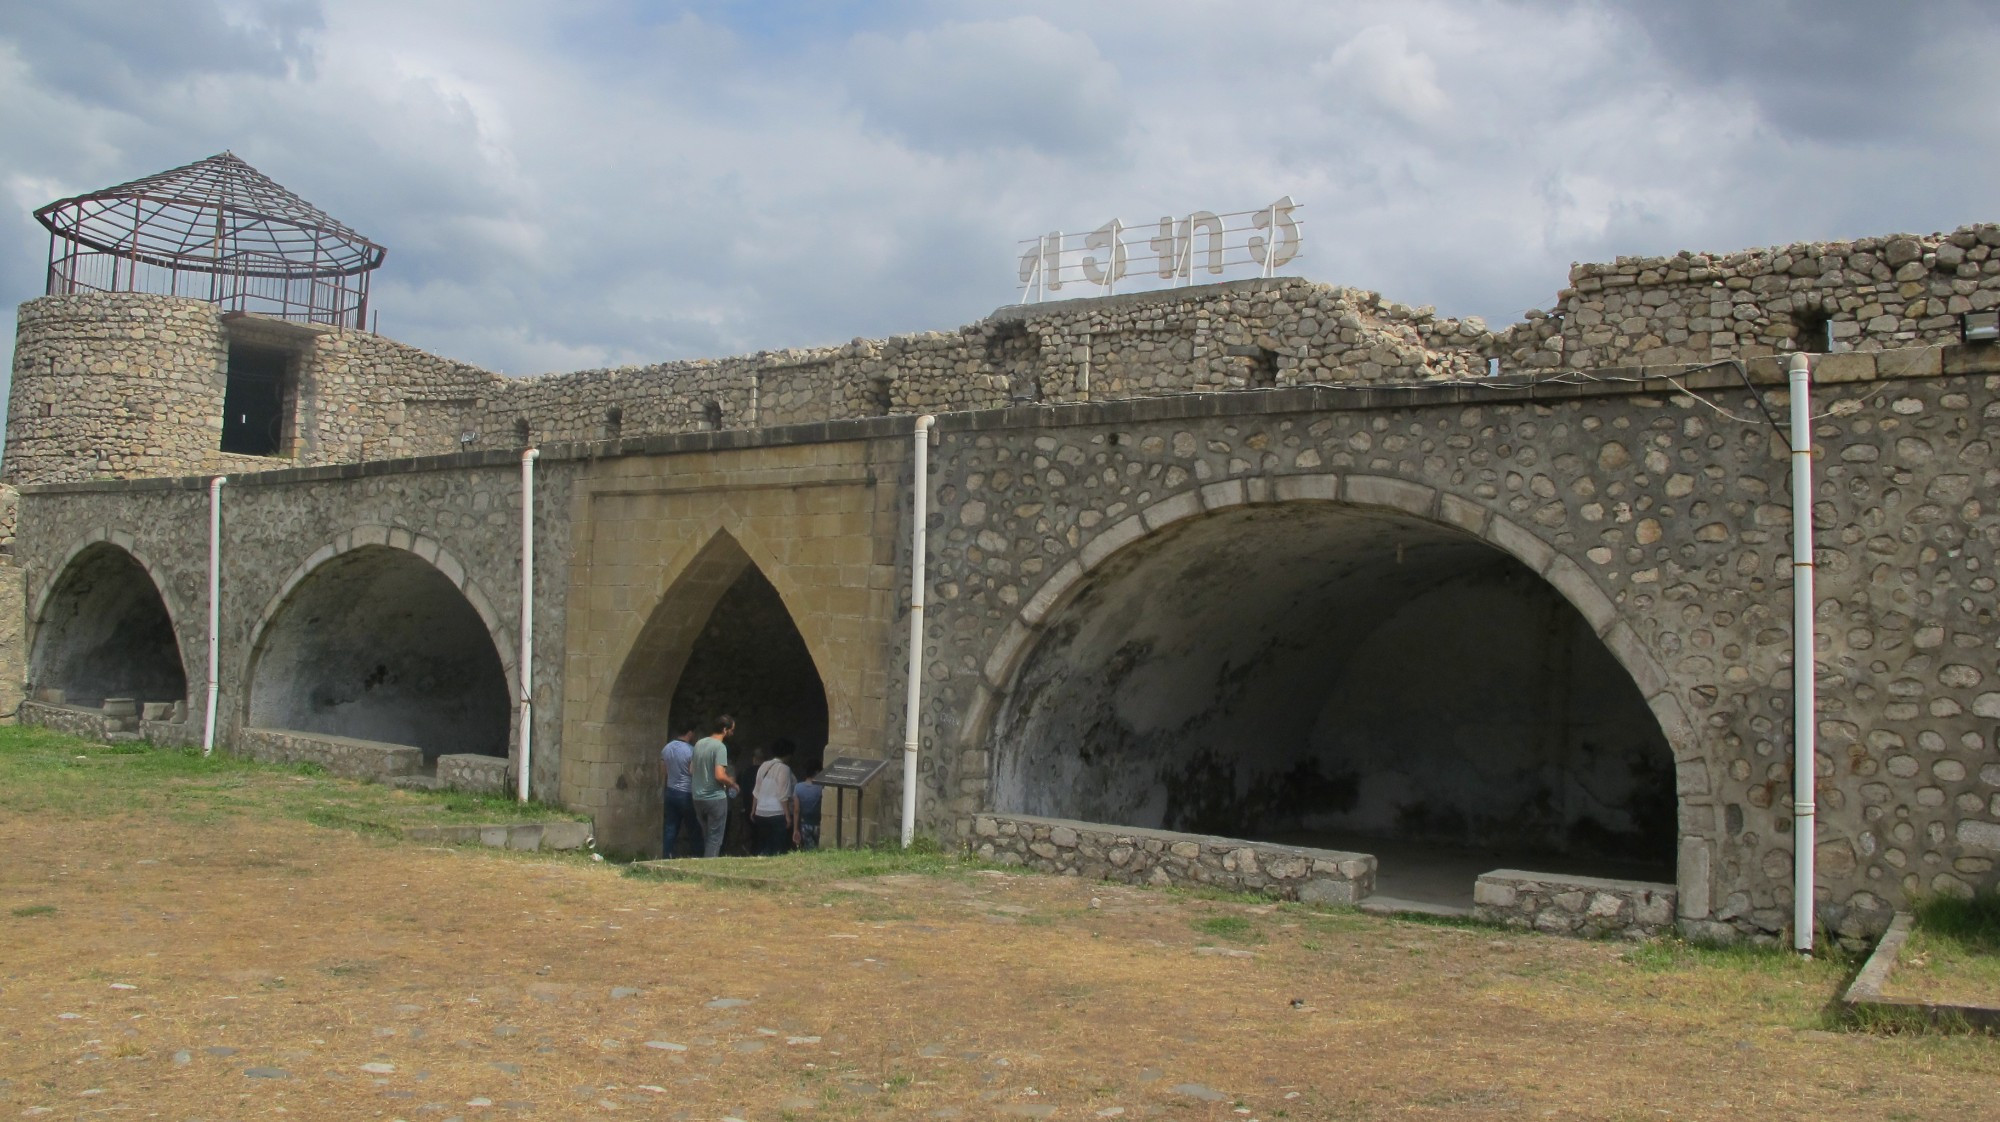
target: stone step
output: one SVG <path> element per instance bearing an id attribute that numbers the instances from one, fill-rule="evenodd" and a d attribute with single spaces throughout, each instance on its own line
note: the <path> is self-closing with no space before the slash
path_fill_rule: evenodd
<path id="1" fill-rule="evenodd" d="M 1470 917 L 1474 914 L 1471 908 L 1412 900 L 1382 895 L 1371 895 L 1360 900 L 1356 906 L 1364 913 L 1383 915 L 1406 914 L 1410 913 L 1442 917 Z"/>

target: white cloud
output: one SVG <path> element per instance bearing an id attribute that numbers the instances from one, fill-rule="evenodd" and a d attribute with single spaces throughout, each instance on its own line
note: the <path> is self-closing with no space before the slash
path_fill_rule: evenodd
<path id="1" fill-rule="evenodd" d="M 1087 35 L 1061 29 L 1032 14 L 1003 20 L 946 23 L 893 37 L 876 33 L 856 35 L 849 46 L 848 89 L 869 124 L 885 128 L 923 149 L 954 153 L 1016 147 L 1093 163 L 1105 159 L 1119 143 L 1127 126 L 1128 111 L 1116 68 L 1102 56 Z"/>
<path id="2" fill-rule="evenodd" d="M 735 352 L 959 325 L 1012 298 L 1015 238 L 1200 209 L 1241 210 L 1289 193 L 1308 206 L 1307 275 L 1499 322 L 1551 300 L 1573 259 L 1933 228 L 1997 217 L 1989 192 L 2000 158 L 1966 139 L 2000 96 L 2000 70 L 1970 65 L 2000 41 L 1993 19 L 1963 9 L 1861 21 L 1859 33 L 1778 2 L 1732 3 L 1692 19 L 1607 3 L 1518 0 L 1272 0 L 1250 7 L 1201 1 L 968 3 L 916 0 L 873 6 L 345 0 L 321 7 L 240 0 L 163 21 L 141 0 L 93 0 L 81 5 L 10 5 L 0 16 L 0 296 L 13 303 L 40 292 L 45 236 L 25 211 L 60 194 L 102 187 L 228 148 L 391 250 L 375 294 L 388 334 L 511 373 Z M 1775 67 L 1738 40 L 1747 28 L 1761 44 L 1807 35 L 1824 67 Z M 1903 57 L 1948 59 L 1940 74 Z M 1881 62 L 1873 38 L 1903 53 Z"/>
<path id="3" fill-rule="evenodd" d="M 1434 124 L 1442 121 L 1451 108 L 1451 101 L 1437 82 L 1437 66 L 1430 56 L 1412 48 L 1403 29 L 1378 24 L 1366 28 L 1312 67 L 1313 73 L 1325 81 L 1332 96 L 1357 95 L 1412 124 Z"/>

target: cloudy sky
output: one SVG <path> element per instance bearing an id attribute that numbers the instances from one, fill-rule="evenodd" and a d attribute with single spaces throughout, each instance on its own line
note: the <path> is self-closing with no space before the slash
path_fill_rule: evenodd
<path id="1" fill-rule="evenodd" d="M 1016 298 L 1017 238 L 1200 209 L 1246 210 L 1288 193 L 1307 207 L 1308 253 L 1289 270 L 1500 324 L 1551 302 L 1572 260 L 1941 229 L 2000 218 L 2000 5 L 1982 1 L 1689 0 L 1636 4 L 1541 0 L 954 2 L 939 0 L 397 0 L 0 0 L 0 304 L 41 294 L 47 237 L 29 214 L 38 205 L 229 150 L 390 249 L 374 291 L 384 334 L 513 374 L 741 352 L 960 325 Z"/>

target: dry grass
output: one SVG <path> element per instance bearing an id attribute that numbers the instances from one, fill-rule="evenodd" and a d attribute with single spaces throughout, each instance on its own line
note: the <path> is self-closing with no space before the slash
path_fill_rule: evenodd
<path id="1" fill-rule="evenodd" d="M 1937 1118 L 1981 1116 L 2000 1091 L 2000 1045 L 1981 1039 L 1827 1033 L 1822 1009 L 1843 978 L 1840 965 L 1658 944 L 1635 948 L 1144 891 L 932 862 L 916 873 L 879 858 L 860 870 L 796 861 L 779 887 L 755 890 L 628 877 L 580 858 L 413 846 L 354 831 L 322 829 L 255 804 L 206 814 L 22 812 L 0 797 L 0 1117 L 48 1107 L 49 1116 L 391 1118 L 748 1118 L 1103 1117 L 1373 1119 Z"/>

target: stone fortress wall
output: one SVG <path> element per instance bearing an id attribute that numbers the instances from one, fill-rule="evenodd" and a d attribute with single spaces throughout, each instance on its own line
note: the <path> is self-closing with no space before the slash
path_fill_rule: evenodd
<path id="1" fill-rule="evenodd" d="M 1681 253 L 1671 257 L 1622 257 L 1610 264 L 1575 264 L 1553 311 L 1529 310 L 1524 321 L 1495 335 L 1491 351 L 1506 369 L 1529 370 L 1693 363 L 1794 351 L 1877 351 L 1959 341 L 1959 314 L 2000 306 L 2000 225 L 1980 224 L 1922 237 L 1903 234 L 1832 243 L 1805 243 L 1725 254 Z"/>
<path id="2" fill-rule="evenodd" d="M 1321 502 L 1480 539 L 1518 559 L 1570 599 L 1630 673 L 1675 749 L 1679 911 L 1692 932 L 1767 937 L 1787 922 L 1789 643 L 1785 448 L 1767 430 L 1706 412 L 1703 399 L 1749 418 L 1759 405 L 1735 370 L 1691 368 L 1740 361 L 1773 405 L 1783 394 L 1780 352 L 1828 343 L 1813 372 L 1825 398 L 1818 486 L 1822 691 L 1820 865 L 1827 920 L 1846 936 L 1878 929 L 1889 908 L 1919 893 L 1991 887 L 2000 869 L 1992 571 L 2000 538 L 1991 450 L 2000 437 L 2000 345 L 1959 346 L 1959 314 L 2000 304 L 2000 226 L 1936 236 L 1577 267 L 1555 310 L 1496 333 L 1356 291 L 1284 278 L 1006 309 L 961 330 L 717 360 L 511 379 L 361 332 L 221 315 L 201 302 L 133 295 L 36 300 L 23 307 L 5 475 L 27 487 L 14 579 L 31 603 L 59 577 L 83 526 L 134 534 L 191 652 L 199 649 L 206 499 L 201 479 L 84 482 L 111 477 L 308 468 L 231 484 L 224 650 L 248 652 L 284 575 L 321 542 L 395 546 L 396 534 L 445 542 L 474 578 L 503 658 L 515 621 L 514 447 L 544 444 L 539 489 L 535 785 L 612 819 L 629 767 L 587 703 L 619 676 L 626 624 L 697 564 L 702 534 L 736 534 L 781 581 L 809 572 L 787 549 L 825 548 L 828 526 L 853 522 L 842 558 L 790 597 L 807 632 L 840 652 L 829 696 L 856 749 L 894 752 L 897 588 L 906 578 L 907 423 L 867 417 L 942 411 L 932 462 L 936 509 L 922 769 L 929 826 L 971 837 L 982 815 L 995 820 L 993 714 L 1028 653 L 1126 547 L 1173 549 L 1180 523 Z M 284 456 L 234 458 L 215 451 L 231 344 L 287 350 L 294 393 Z M 222 692 L 241 698 L 248 660 L 230 655 Z"/>
<path id="3" fill-rule="evenodd" d="M 1711 255 L 1641 258 L 1575 267 L 1555 307 L 1495 333 L 1477 318 L 1449 319 L 1360 290 L 1282 278 L 1009 307 L 966 327 L 823 347 L 520 378 L 499 375 L 357 330 L 226 315 L 202 301 L 130 294 L 41 298 L 21 306 L 3 479 L 15 484 L 252 470 L 881 416 L 1338 383 L 1397 383 L 1471 379 L 1489 375 L 1742 359 L 1794 349 L 1875 351 L 1958 341 L 1960 312 L 2000 306 L 2000 226 L 1987 224 L 1927 237 L 1905 235 Z M 294 426 L 279 457 L 231 457 L 217 451 L 228 348 L 233 342 L 276 347 L 293 352 Z"/>

